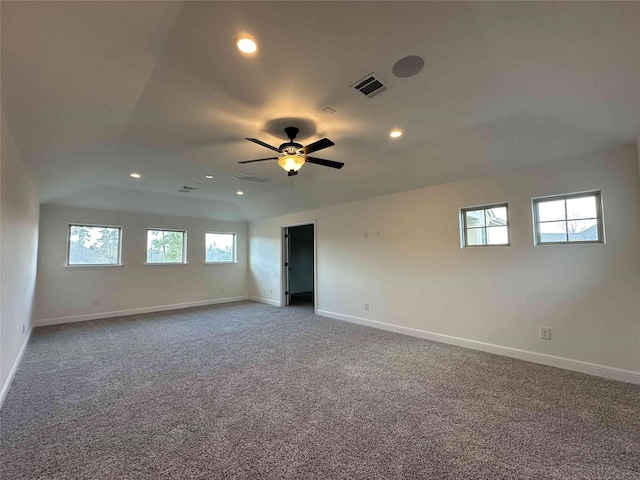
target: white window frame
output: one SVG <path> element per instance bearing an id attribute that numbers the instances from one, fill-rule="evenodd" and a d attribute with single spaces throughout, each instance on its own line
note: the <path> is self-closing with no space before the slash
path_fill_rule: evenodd
<path id="1" fill-rule="evenodd" d="M 510 227 L 508 203 L 504 202 L 500 203 L 488 204 L 461 208 L 459 211 L 460 221 L 461 243 L 461 248 L 490 247 L 503 247 L 510 246 L 511 235 L 510 234 Z M 467 231 L 468 229 L 466 216 L 466 212 L 480 210 L 484 210 L 485 220 L 485 227 L 474 227 L 471 229 L 480 229 L 495 228 L 495 227 L 486 227 L 486 210 L 494 208 L 500 208 L 505 207 L 507 217 L 506 221 L 507 233 L 507 243 L 501 244 L 487 244 L 469 245 L 467 241 L 468 239 Z"/>
<path id="2" fill-rule="evenodd" d="M 533 220 L 534 246 L 555 245 L 590 244 L 605 244 L 605 236 L 602 199 L 602 192 L 598 190 L 591 191 L 579 192 L 538 197 L 532 199 L 532 216 Z M 566 200 L 576 198 L 596 196 L 596 221 L 598 232 L 598 240 L 569 241 L 567 232 L 567 241 L 557 242 L 542 242 L 540 238 L 540 233 L 539 224 L 544 223 L 561 222 L 564 220 L 547 221 L 539 222 L 537 205 L 546 201 L 550 201 L 565 200 L 565 223 L 571 220 L 566 218 Z M 585 220 L 592 220 L 595 218 L 589 218 Z"/>
<path id="3" fill-rule="evenodd" d="M 78 223 L 69 223 L 67 230 L 67 237 L 66 256 L 65 267 L 70 269 L 81 268 L 118 268 L 122 267 L 122 226 L 96 224 Z M 118 229 L 119 233 L 118 238 L 118 256 L 117 263 L 113 264 L 70 264 L 71 234 L 71 227 L 80 227 L 101 228 Z"/>
<path id="4" fill-rule="evenodd" d="M 188 264 L 187 257 L 187 230 L 180 229 L 164 228 L 160 228 L 148 227 L 146 231 L 145 244 L 145 266 L 179 266 Z M 150 231 L 177 232 L 184 234 L 183 235 L 182 262 L 148 262 L 148 247 L 147 249 L 149 234 Z"/>
<path id="5" fill-rule="evenodd" d="M 238 236 L 236 232 L 228 232 L 210 231 L 205 232 L 204 256 L 205 262 L 204 260 L 205 265 L 232 265 L 238 263 L 237 256 L 237 238 Z M 206 239 L 207 234 L 233 235 L 233 261 L 218 261 L 208 262 L 206 259 L 207 244 Z"/>

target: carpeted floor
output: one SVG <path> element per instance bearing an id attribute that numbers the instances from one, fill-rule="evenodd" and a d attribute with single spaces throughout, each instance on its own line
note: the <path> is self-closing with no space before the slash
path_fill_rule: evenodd
<path id="1" fill-rule="evenodd" d="M 278 308 L 251 302 L 238 303 L 48 327 L 36 329 L 1 413 L 1 479 L 207 479 L 238 478 L 273 479 L 617 479 L 640 479 L 640 387 L 409 337 L 314 316 L 310 308 Z"/>

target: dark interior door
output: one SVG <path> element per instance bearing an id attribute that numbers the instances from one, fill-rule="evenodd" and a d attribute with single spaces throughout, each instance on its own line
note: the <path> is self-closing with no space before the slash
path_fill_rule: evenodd
<path id="1" fill-rule="evenodd" d="M 287 237 L 287 265 L 288 281 L 287 280 L 288 301 L 287 305 L 314 305 L 314 224 L 297 226 L 288 228 Z"/>

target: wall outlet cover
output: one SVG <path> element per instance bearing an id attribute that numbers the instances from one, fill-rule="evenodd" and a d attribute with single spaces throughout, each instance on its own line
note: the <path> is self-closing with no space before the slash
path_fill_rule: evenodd
<path id="1" fill-rule="evenodd" d="M 540 330 L 539 335 L 541 339 L 550 340 L 551 338 L 551 329 L 548 327 L 540 327 Z"/>

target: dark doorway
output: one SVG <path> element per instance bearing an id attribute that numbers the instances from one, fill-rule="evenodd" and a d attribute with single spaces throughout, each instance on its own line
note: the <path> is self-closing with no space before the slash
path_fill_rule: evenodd
<path id="1" fill-rule="evenodd" d="M 286 240 L 286 255 L 287 283 L 286 290 L 288 293 L 288 305 L 305 306 L 314 306 L 314 224 L 287 227 L 285 230 Z"/>

